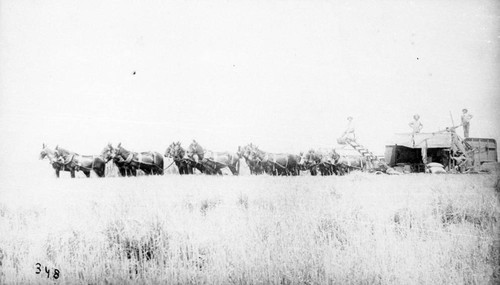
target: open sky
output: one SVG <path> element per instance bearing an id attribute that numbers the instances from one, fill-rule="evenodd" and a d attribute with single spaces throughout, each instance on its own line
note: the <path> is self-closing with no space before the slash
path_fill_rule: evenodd
<path id="1" fill-rule="evenodd" d="M 467 0 L 417 1 L 284 1 L 280 0 L 256 1 L 101 1 L 4 0 L 0 5 L 0 155 L 21 162 L 37 159 L 43 142 L 53 147 L 57 144 L 83 154 L 98 154 L 109 141 L 135 151 L 155 150 L 162 153 L 173 140 L 187 144 L 195 138 L 207 149 L 235 151 L 238 146 L 253 142 L 265 150 L 276 152 L 297 152 L 311 148 L 336 146 L 336 141 L 346 126 L 346 116 L 355 117 L 358 139 L 376 153 L 382 154 L 386 142 L 393 133 L 410 132 L 408 125 L 414 113 L 420 113 L 425 132 L 437 131 L 451 125 L 450 111 L 458 125 L 462 108 L 468 108 L 474 117 L 471 123 L 471 136 L 500 139 L 500 2 Z M 2 159 L 1 166 L 6 166 L 10 159 Z"/>

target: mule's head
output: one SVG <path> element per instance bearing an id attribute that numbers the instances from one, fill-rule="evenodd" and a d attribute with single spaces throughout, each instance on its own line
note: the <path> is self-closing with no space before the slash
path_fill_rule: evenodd
<path id="1" fill-rule="evenodd" d="M 175 143 L 172 143 L 172 144 L 168 146 L 164 154 L 164 157 L 172 158 L 173 156 L 172 151 L 173 153 L 173 149 L 175 145 Z"/>
<path id="2" fill-rule="evenodd" d="M 315 150 L 311 149 L 309 151 L 300 155 L 300 159 L 299 164 L 306 167 L 310 166 L 317 162 L 317 161 L 319 158 L 319 157 Z"/>
<path id="3" fill-rule="evenodd" d="M 248 159 L 255 162 L 259 163 L 265 159 L 264 154 L 263 152 L 259 150 L 257 146 L 252 146 L 252 147 L 249 152 Z"/>
<path id="4" fill-rule="evenodd" d="M 48 147 L 47 147 L 45 143 L 43 143 L 41 152 L 40 153 L 39 159 L 41 160 L 45 158 L 45 157 L 49 157 L 50 160 L 52 158 L 48 155 L 53 153 L 52 152 Z"/>
<path id="5" fill-rule="evenodd" d="M 331 153 L 330 151 L 330 156 L 332 160 L 336 163 L 339 161 L 340 157 L 340 156 L 336 151 L 335 149 L 332 149 Z"/>
<path id="6" fill-rule="evenodd" d="M 198 163 L 200 159 L 203 159 L 203 154 L 204 152 L 202 147 L 194 140 L 193 141 L 189 146 L 186 151 L 186 155 L 189 159 L 193 160 Z"/>
<path id="7" fill-rule="evenodd" d="M 185 158 L 185 152 L 183 148 L 181 147 L 180 142 L 175 143 L 175 142 L 168 147 L 165 153 L 165 156 L 173 159 L 178 160 Z"/>
<path id="8" fill-rule="evenodd" d="M 64 153 L 57 145 L 56 148 L 53 152 L 53 159 L 55 162 L 64 163 Z"/>
<path id="9" fill-rule="evenodd" d="M 238 150 L 237 150 L 236 154 L 240 160 L 243 156 L 243 152 L 242 152 L 243 150 L 241 146 L 238 146 Z"/>
<path id="10" fill-rule="evenodd" d="M 182 147 L 180 144 L 180 142 L 178 142 L 175 146 L 173 151 L 173 155 L 174 159 L 181 160 L 186 158 L 186 152 Z"/>
<path id="11" fill-rule="evenodd" d="M 252 144 L 249 144 L 243 147 L 240 146 L 237 153 L 240 158 L 242 157 L 248 159 L 249 159 L 252 151 Z"/>
<path id="12" fill-rule="evenodd" d="M 108 143 L 104 148 L 101 153 L 102 156 L 107 163 L 110 160 L 114 157 L 114 150 L 111 144 L 112 143 Z"/>
<path id="13" fill-rule="evenodd" d="M 306 153 L 300 152 L 299 155 L 300 159 L 299 160 L 299 165 L 304 166 L 306 163 Z"/>
<path id="14" fill-rule="evenodd" d="M 121 142 L 116 146 L 117 147 L 112 149 L 111 156 L 114 160 L 119 160 L 121 157 L 124 151 L 123 147 L 121 146 Z"/>

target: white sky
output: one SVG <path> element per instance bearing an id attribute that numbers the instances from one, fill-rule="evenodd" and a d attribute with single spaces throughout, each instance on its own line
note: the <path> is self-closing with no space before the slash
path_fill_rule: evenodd
<path id="1" fill-rule="evenodd" d="M 155 150 L 162 153 L 171 142 L 179 140 L 186 145 L 194 138 L 207 149 L 236 151 L 237 146 L 253 142 L 270 152 L 296 152 L 312 148 L 333 146 L 345 127 L 347 115 L 355 116 L 358 138 L 376 153 L 383 154 L 385 142 L 394 133 L 409 131 L 408 124 L 414 113 L 420 113 L 425 133 L 451 125 L 449 111 L 458 125 L 462 108 L 467 107 L 474 116 L 471 125 L 471 136 L 500 138 L 500 67 L 500 5 L 498 1 L 242 1 L 38 1 L 6 0 L 0 2 L 0 151 L 2 157 L 25 155 L 27 159 L 37 159 L 42 143 L 57 144 L 83 154 L 98 154 L 108 141 L 136 151 Z"/>

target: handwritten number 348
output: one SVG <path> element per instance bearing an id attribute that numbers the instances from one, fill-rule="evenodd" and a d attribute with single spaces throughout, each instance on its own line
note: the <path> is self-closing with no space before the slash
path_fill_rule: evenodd
<path id="1" fill-rule="evenodd" d="M 36 263 L 36 270 L 38 270 L 34 273 L 38 274 L 41 274 L 42 272 L 42 265 L 40 263 Z M 60 272 L 59 270 L 54 268 L 53 273 L 53 278 L 58 280 Z M 47 275 L 47 278 L 50 278 L 50 272 L 51 270 L 45 266 L 44 265 L 44 270 Z"/>

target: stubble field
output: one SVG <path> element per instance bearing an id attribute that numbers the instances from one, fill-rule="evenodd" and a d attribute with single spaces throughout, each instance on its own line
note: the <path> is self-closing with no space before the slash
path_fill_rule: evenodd
<path id="1" fill-rule="evenodd" d="M 208 283 L 213 284 L 492 284 L 500 282 L 500 209 L 497 175 L 415 175 L 393 176 L 354 173 L 343 177 L 272 177 L 266 176 L 212 177 L 204 175 L 91 179 L 27 179 L 21 184 L 4 181 L 0 197 L 0 283 L 85 284 L 125 284 L 129 283 L 164 284 Z"/>

